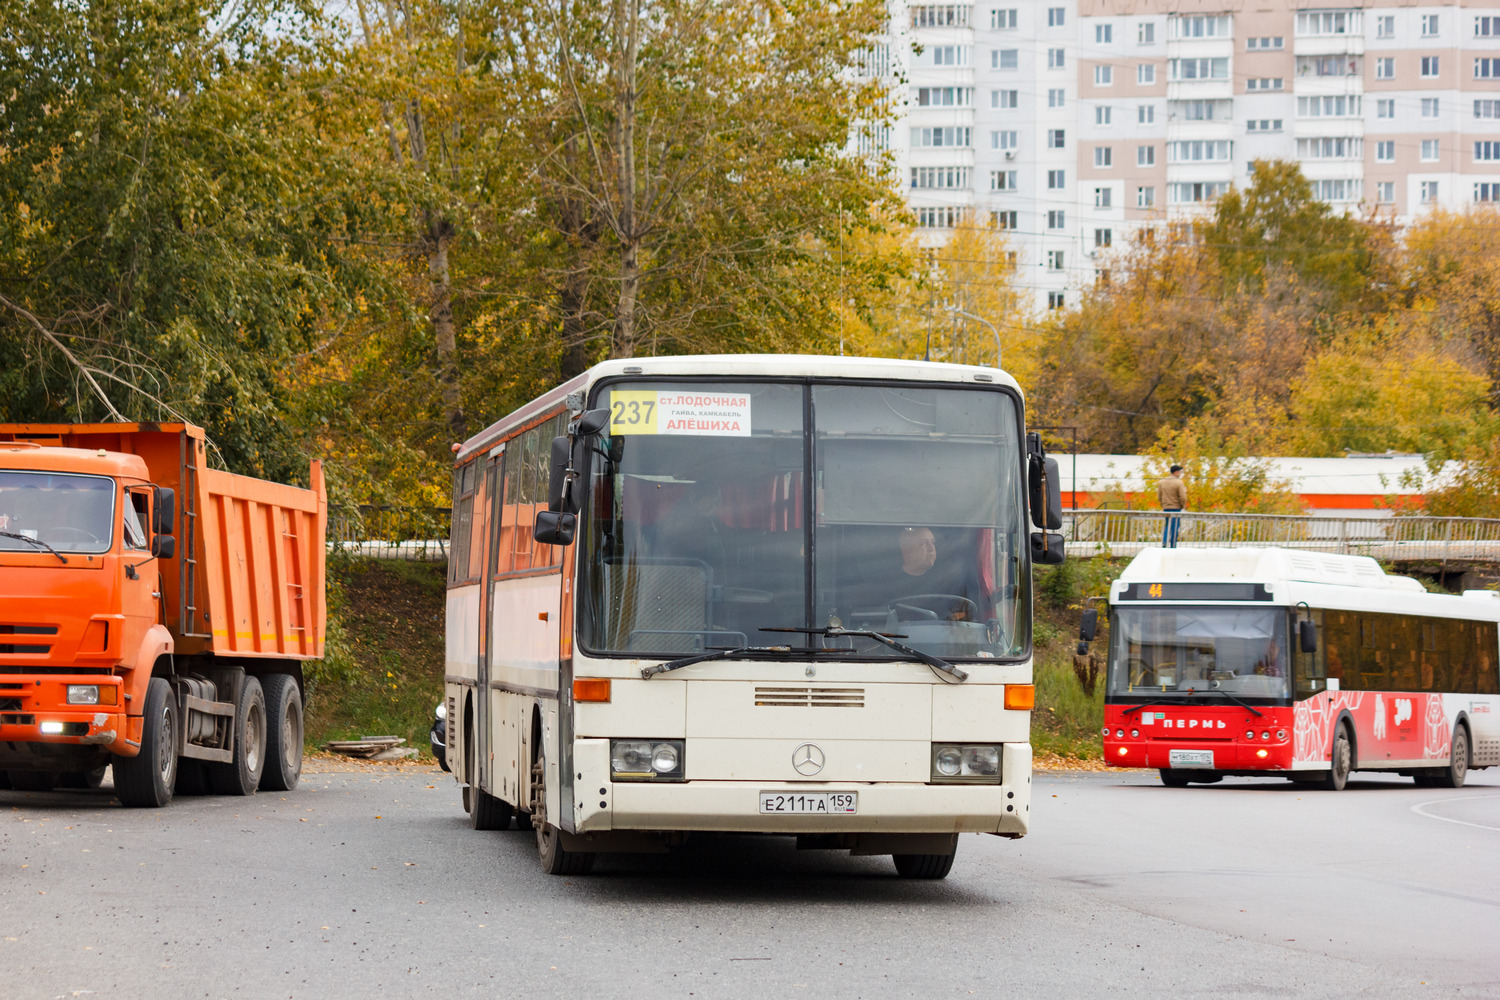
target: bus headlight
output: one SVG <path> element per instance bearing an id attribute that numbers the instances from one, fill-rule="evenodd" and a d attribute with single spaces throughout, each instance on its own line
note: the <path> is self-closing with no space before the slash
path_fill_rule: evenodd
<path id="1" fill-rule="evenodd" d="M 951 745 L 935 744 L 933 748 L 931 773 L 933 782 L 982 782 L 997 783 L 1000 778 L 1000 747 L 996 745 Z"/>
<path id="2" fill-rule="evenodd" d="M 685 742 L 680 740 L 611 740 L 611 780 L 683 780 Z"/>

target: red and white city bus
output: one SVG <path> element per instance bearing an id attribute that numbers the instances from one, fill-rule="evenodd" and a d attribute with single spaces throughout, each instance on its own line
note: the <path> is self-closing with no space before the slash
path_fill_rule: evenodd
<path id="1" fill-rule="evenodd" d="M 800 846 L 892 855 L 902 876 L 940 879 L 948 873 L 962 831 L 1021 837 L 1029 829 L 1032 563 L 1062 561 L 1056 465 L 1023 429 L 1022 398 L 1013 379 L 992 368 L 867 359 L 779 356 L 646 358 L 602 363 L 473 436 L 457 452 L 446 635 L 446 751 L 476 829 L 532 826 L 544 868 L 552 874 L 583 873 L 599 852 L 662 851 L 699 832 L 795 834 Z"/>
<path id="2" fill-rule="evenodd" d="M 1417 580 L 1386 574 L 1374 559 L 1271 548 L 1151 548 L 1136 556 L 1110 590 L 1109 657 L 1103 740 L 1105 759 L 1111 766 L 1160 769 L 1162 782 L 1173 787 L 1220 780 L 1223 775 L 1279 775 L 1340 790 L 1353 770 L 1388 771 L 1412 777 L 1420 785 L 1461 786 L 1467 771 L 1500 763 L 1500 593 L 1470 590 L 1462 596 L 1429 594 Z"/>

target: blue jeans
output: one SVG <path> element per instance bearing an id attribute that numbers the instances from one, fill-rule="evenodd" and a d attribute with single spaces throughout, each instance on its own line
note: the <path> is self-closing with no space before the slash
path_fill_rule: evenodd
<path id="1" fill-rule="evenodd" d="M 1165 519 L 1162 543 L 1163 547 L 1175 548 L 1177 544 L 1180 525 L 1180 518 L 1181 508 L 1164 508 L 1164 512 L 1168 515 Z"/>

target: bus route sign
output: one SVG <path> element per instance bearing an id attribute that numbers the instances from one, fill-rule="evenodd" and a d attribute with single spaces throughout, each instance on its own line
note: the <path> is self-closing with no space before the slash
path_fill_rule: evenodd
<path id="1" fill-rule="evenodd" d="M 613 390 L 610 395 L 610 433 L 616 435 L 751 436 L 751 397 L 746 393 L 684 390 Z"/>

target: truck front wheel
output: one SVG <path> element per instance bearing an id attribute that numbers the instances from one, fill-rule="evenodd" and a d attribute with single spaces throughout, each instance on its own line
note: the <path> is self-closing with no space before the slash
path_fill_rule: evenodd
<path id="1" fill-rule="evenodd" d="M 258 789 L 265 765 L 266 737 L 266 701 L 260 681 L 254 677 L 247 676 L 242 687 L 234 722 L 234 745 L 232 762 L 210 765 L 210 782 L 215 793 L 242 796 L 253 794 Z"/>
<path id="2" fill-rule="evenodd" d="M 294 678 L 287 674 L 269 674 L 264 679 L 264 691 L 266 714 L 266 763 L 260 783 L 261 788 L 268 791 L 289 791 L 295 789 L 302 769 L 304 746 L 304 719 L 301 692 Z"/>
<path id="3" fill-rule="evenodd" d="M 157 677 L 150 680 L 145 698 L 141 749 L 136 757 L 117 757 L 113 763 L 116 793 L 123 805 L 130 807 L 160 808 L 172 800 L 177 768 L 177 734 L 179 723 L 178 707 L 169 683 L 163 678 Z"/>

